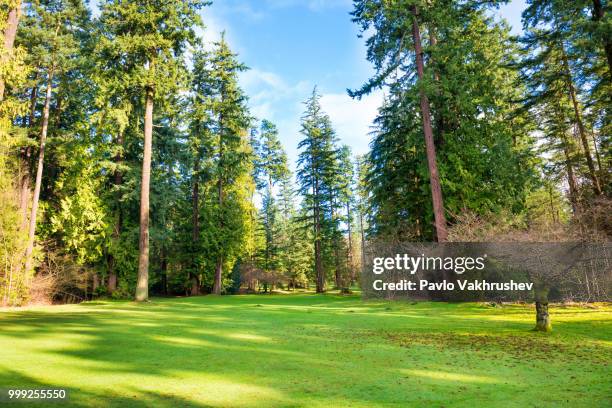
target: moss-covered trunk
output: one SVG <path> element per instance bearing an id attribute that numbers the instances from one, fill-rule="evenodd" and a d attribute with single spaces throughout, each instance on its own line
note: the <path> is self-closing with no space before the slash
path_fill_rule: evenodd
<path id="1" fill-rule="evenodd" d="M 548 302 L 548 288 L 541 286 L 537 287 L 535 291 L 536 309 L 536 326 L 533 330 L 538 331 L 548 332 L 552 330 L 552 327 L 549 313 Z"/>
<path id="2" fill-rule="evenodd" d="M 542 302 L 536 301 L 536 324 L 535 331 L 542 331 L 547 332 L 552 330 L 552 327 L 548 307 L 548 302 Z"/>

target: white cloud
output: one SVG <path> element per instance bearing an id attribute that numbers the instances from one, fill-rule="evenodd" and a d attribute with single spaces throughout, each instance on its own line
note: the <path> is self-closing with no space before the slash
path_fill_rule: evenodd
<path id="1" fill-rule="evenodd" d="M 276 74 L 272 72 L 264 71 L 255 68 L 247 71 L 242 74 L 240 78 L 241 83 L 243 87 L 248 88 L 258 87 L 263 85 L 268 86 L 276 90 L 282 90 L 287 87 L 281 77 Z"/>
<path id="2" fill-rule="evenodd" d="M 266 12 L 261 8 L 254 9 L 251 4 L 243 1 L 229 1 L 225 0 L 219 3 L 218 8 L 223 14 L 229 14 L 240 15 L 241 17 L 250 21 L 258 21 L 262 19 L 266 16 Z"/>
<path id="3" fill-rule="evenodd" d="M 298 155 L 297 145 L 301 137 L 300 132 L 300 119 L 303 108 L 302 101 L 307 98 L 314 85 L 308 81 L 300 81 L 293 83 L 289 83 L 279 75 L 273 72 L 253 68 L 240 74 L 240 82 L 241 86 L 249 98 L 249 107 L 252 114 L 259 119 L 267 119 L 276 124 L 279 131 L 279 136 L 288 155 L 290 163 L 294 165 Z"/>
<path id="4" fill-rule="evenodd" d="M 287 83 L 285 80 L 275 73 L 254 68 L 240 74 L 240 84 L 249 97 L 249 103 L 252 113 L 260 119 L 264 118 L 273 120 L 278 118 L 278 113 L 286 113 L 300 98 L 304 98 L 308 91 L 314 86 L 307 81 L 301 81 L 291 84 Z M 275 109 L 282 111 L 275 113 Z"/>
<path id="5" fill-rule="evenodd" d="M 320 11 L 331 8 L 340 7 L 350 7 L 352 4 L 352 0 L 267 0 L 266 3 L 271 7 L 276 8 L 280 8 L 298 6 L 304 6 L 313 11 Z"/>
<path id="6" fill-rule="evenodd" d="M 294 163 L 298 154 L 297 145 L 302 137 L 300 133 L 300 122 L 304 107 L 303 103 L 310 95 L 315 83 L 308 81 L 301 81 L 294 83 L 289 83 L 276 73 L 255 68 L 241 74 L 240 79 L 241 85 L 249 97 L 249 104 L 251 113 L 260 119 L 268 119 L 275 123 L 279 130 L 279 135 L 287 151 L 290 161 Z M 368 151 L 372 124 L 383 101 L 383 91 L 377 91 L 369 95 L 364 96 L 361 100 L 352 99 L 346 93 L 328 93 L 322 92 L 321 101 L 322 109 L 329 115 L 341 143 L 351 146 L 354 154 L 363 154 Z"/>
<path id="7" fill-rule="evenodd" d="M 302 137 L 300 133 L 300 123 L 304 108 L 303 102 L 309 97 L 316 82 L 308 78 L 289 80 L 279 72 L 270 71 L 251 65 L 251 69 L 240 74 L 240 85 L 248 96 L 251 114 L 260 119 L 269 119 L 278 126 L 280 139 L 284 146 L 294 169 L 298 154 L 297 146 Z M 337 7 L 350 8 L 352 0 L 265 0 L 255 3 L 248 3 L 237 0 L 225 0 L 221 2 L 215 2 L 215 7 L 207 7 L 202 14 L 208 29 L 202 35 L 207 44 L 219 39 L 221 30 L 227 29 L 226 38 L 233 50 L 242 55 L 239 41 L 233 41 L 229 15 L 240 15 L 243 21 L 265 19 L 267 14 L 274 9 L 296 7 L 316 12 Z M 364 97 L 360 100 L 354 100 L 344 93 L 326 93 L 324 87 L 318 89 L 323 93 L 321 101 L 324 112 L 328 113 L 341 143 L 350 145 L 355 154 L 362 154 L 368 151 L 372 123 L 383 100 L 382 90 Z M 356 47 L 359 55 L 356 59 L 362 66 L 352 68 L 364 71 L 364 78 L 369 74 L 369 64 L 362 62 L 364 50 L 360 47 Z M 331 79 L 319 78 L 322 83 L 328 83 Z"/>
<path id="8" fill-rule="evenodd" d="M 353 99 L 346 94 L 323 94 L 321 100 L 322 109 L 329 115 L 333 126 L 339 138 L 343 144 L 348 144 L 352 149 L 354 154 L 363 154 L 367 152 L 369 148 L 370 134 L 372 125 L 374 120 L 383 101 L 383 91 L 377 91 L 369 95 L 362 97 L 361 100 Z"/>
<path id="9" fill-rule="evenodd" d="M 203 31 L 198 28 L 197 33 L 203 40 L 205 49 L 209 51 L 212 50 L 214 42 L 218 42 L 221 38 L 222 33 L 225 33 L 225 39 L 232 51 L 241 54 L 243 50 L 242 50 L 238 41 L 234 37 L 231 28 L 231 26 L 222 15 L 210 7 L 206 7 L 202 12 L 202 17 L 205 27 Z"/>

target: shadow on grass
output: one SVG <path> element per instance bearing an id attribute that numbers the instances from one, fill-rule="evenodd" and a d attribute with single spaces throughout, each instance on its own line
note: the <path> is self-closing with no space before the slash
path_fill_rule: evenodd
<path id="1" fill-rule="evenodd" d="M 159 407 L 180 407 L 184 406 L 199 407 L 209 407 L 177 396 L 153 392 L 136 392 L 130 396 L 115 394 L 111 390 L 95 393 L 87 391 L 74 387 L 68 387 L 60 382 L 43 382 L 9 369 L 0 371 L 0 382 L 5 393 L 7 388 L 20 389 L 56 390 L 62 389 L 66 391 L 67 398 L 60 400 L 11 400 L 4 396 L 0 398 L 0 406 L 31 407 L 59 407 L 68 406 L 85 408 L 95 406 L 126 406 L 138 408 Z"/>

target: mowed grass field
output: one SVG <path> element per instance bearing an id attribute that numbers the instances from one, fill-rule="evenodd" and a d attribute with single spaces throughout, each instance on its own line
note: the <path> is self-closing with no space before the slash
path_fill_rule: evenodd
<path id="1" fill-rule="evenodd" d="M 364 302 L 357 296 L 298 294 L 292 295 L 208 296 L 188 298 L 156 298 L 146 304 L 112 301 L 0 311 L 0 388 L 66 388 L 70 399 L 56 406 L 95 407 L 346 407 L 396 406 L 401 407 L 612 407 L 612 305 L 552 308 L 553 332 L 549 334 L 530 332 L 534 324 L 533 307 L 516 305 L 499 307 L 479 304 Z"/>

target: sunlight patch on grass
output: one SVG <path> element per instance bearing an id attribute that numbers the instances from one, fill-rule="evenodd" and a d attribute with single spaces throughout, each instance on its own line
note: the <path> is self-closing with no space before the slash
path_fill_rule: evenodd
<path id="1" fill-rule="evenodd" d="M 186 337 L 166 336 L 156 335 L 151 337 L 154 341 L 158 341 L 162 343 L 171 344 L 184 345 L 202 347 L 206 347 L 215 346 L 215 344 L 208 341 Z"/>
<path id="2" fill-rule="evenodd" d="M 400 372 L 409 376 L 413 376 L 427 378 L 435 380 L 441 380 L 458 382 L 469 383 L 496 384 L 503 382 L 500 380 L 486 376 L 465 374 L 440 371 L 425 370 L 409 369 L 401 369 Z"/>
<path id="3" fill-rule="evenodd" d="M 262 343 L 267 343 L 272 342 L 272 339 L 268 337 L 254 334 L 246 333 L 230 333 L 228 334 L 224 334 L 223 336 L 227 338 L 233 339 L 244 340 Z"/>
<path id="4" fill-rule="evenodd" d="M 145 305 L 118 301 L 101 301 L 94 304 L 55 306 L 0 313 L 0 387 L 19 386 L 69 388 L 72 394 L 66 406 L 83 407 L 276 407 L 299 406 L 317 407 L 464 406 L 480 400 L 490 407 L 557 406 L 609 406 L 612 306 L 604 305 L 598 309 L 580 307 L 563 309 L 551 308 L 554 332 L 544 336 L 528 331 L 533 327 L 534 311 L 530 306 L 510 305 L 498 307 L 476 304 L 454 304 L 439 302 L 408 302 L 363 301 L 357 296 L 298 294 L 286 295 L 207 296 L 187 298 L 155 299 Z"/>
<path id="5" fill-rule="evenodd" d="M 287 403 L 282 393 L 272 388 L 227 378 L 216 375 L 202 374 L 195 376 L 187 374 L 178 377 L 167 384 L 172 385 L 172 394 L 179 396 L 183 399 L 193 401 L 194 404 L 203 404 L 208 406 L 229 407 L 238 407 L 261 406 L 262 401 L 268 401 L 269 406 L 274 402 L 283 401 Z M 143 391 L 160 392 L 159 383 L 151 382 L 145 384 L 141 384 L 134 391 Z"/>

